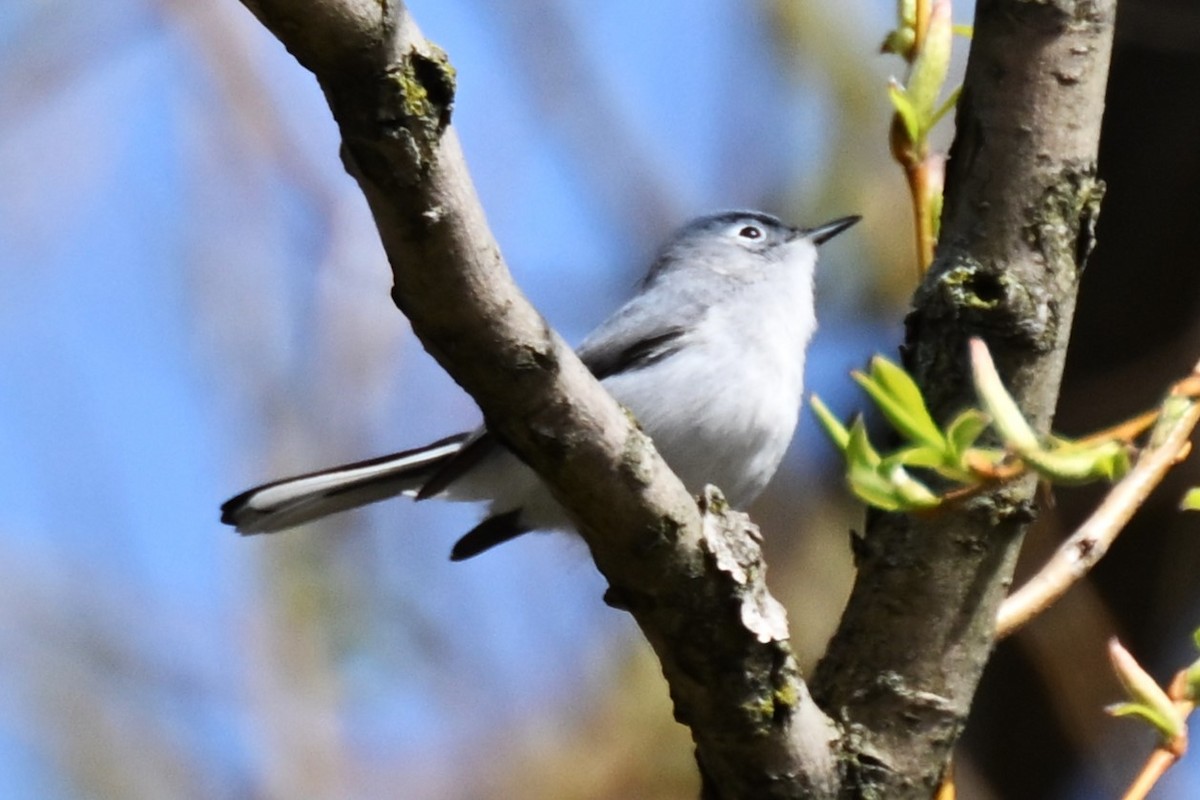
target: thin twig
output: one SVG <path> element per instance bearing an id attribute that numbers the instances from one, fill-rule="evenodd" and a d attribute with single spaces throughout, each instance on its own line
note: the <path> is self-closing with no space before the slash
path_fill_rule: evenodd
<path id="1" fill-rule="evenodd" d="M 952 504 L 962 502 L 1007 482 L 1020 477 L 1028 472 L 1030 466 L 1015 456 L 999 464 L 992 464 L 982 457 L 972 460 L 972 452 L 968 450 L 966 465 L 980 482 L 949 490 L 942 495 L 942 504 L 924 514 L 939 514 Z M 1078 445 L 1091 445 L 1111 441 L 1120 441 L 1130 445 L 1156 422 L 1161 414 L 1161 409 L 1153 409 L 1104 429 L 1073 440 Z"/>
<path id="2" fill-rule="evenodd" d="M 935 240 L 933 229 L 932 211 L 929 200 L 931 194 L 929 161 L 928 157 L 917 163 L 905 166 L 905 172 L 913 202 L 918 271 L 918 277 L 923 276 L 932 262 L 934 254 Z"/>
<path id="3" fill-rule="evenodd" d="M 1109 493 L 1097 509 L 1057 551 L 1036 575 L 1004 601 L 997 616 L 996 638 L 1004 638 L 1042 612 L 1060 598 L 1100 560 L 1136 511 L 1186 450 L 1191 433 L 1200 420 L 1200 402 L 1192 402 L 1178 417 L 1170 429 L 1144 451 L 1135 466 Z M 1196 397 L 1192 384 L 1200 373 L 1200 362 L 1193 369 L 1193 374 L 1172 387 L 1171 396 Z"/>
<path id="4" fill-rule="evenodd" d="M 1097 444 L 1111 440 L 1118 440 L 1130 443 L 1148 430 L 1159 418 L 1161 414 L 1161 409 L 1153 409 L 1105 429 L 1086 435 L 1074 441 L 1081 445 Z"/>
<path id="5" fill-rule="evenodd" d="M 1122 797 L 1122 800 L 1143 800 L 1170 767 L 1182 758 L 1186 751 L 1188 736 L 1185 728 L 1183 733 L 1172 740 L 1161 744 L 1152 751 L 1138 775 Z M 1195 708 L 1195 701 L 1191 699 L 1186 670 L 1177 673 L 1167 692 L 1181 713 L 1181 718 L 1186 719 Z"/>
<path id="6" fill-rule="evenodd" d="M 935 245 L 934 226 L 930 201 L 933 190 L 934 174 L 932 157 L 927 154 L 926 147 L 922 146 L 919 153 L 909 160 L 901 160 L 909 187 L 914 211 L 915 241 L 917 256 L 918 280 L 922 277 L 932 263 Z M 924 48 L 929 29 L 933 5 L 932 0 L 916 0 L 913 9 L 913 44 L 904 56 L 911 67 Z M 940 174 L 937 178 L 937 193 L 941 191 Z"/>
<path id="7" fill-rule="evenodd" d="M 1176 760 L 1176 756 L 1169 751 L 1161 748 L 1156 748 L 1147 760 L 1138 776 L 1123 796 L 1121 800 L 1141 800 L 1147 796 L 1150 790 Z"/>

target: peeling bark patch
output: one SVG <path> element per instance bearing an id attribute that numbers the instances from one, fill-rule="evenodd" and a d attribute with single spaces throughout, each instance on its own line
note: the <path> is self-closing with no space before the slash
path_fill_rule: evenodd
<path id="1" fill-rule="evenodd" d="M 996 274 L 986 270 L 977 264 L 961 264 L 947 270 L 939 279 L 942 288 L 951 305 L 961 309 L 990 310 L 997 308 L 1005 299 L 1007 278 L 1001 274 Z"/>
<path id="2" fill-rule="evenodd" d="M 962 261 L 943 272 L 936 282 L 943 301 L 956 319 L 971 319 L 976 324 L 990 327 L 1004 324 L 1004 320 L 1012 318 L 1012 308 L 1020 302 L 1020 292 L 1006 272 L 998 272 L 974 261 Z"/>
<path id="3" fill-rule="evenodd" d="M 774 704 L 773 722 L 781 722 L 786 714 L 797 705 L 800 699 L 797 683 L 793 681 L 785 681 L 782 685 L 777 686 L 772 696 Z"/>
<path id="4" fill-rule="evenodd" d="M 456 83 L 456 74 L 443 52 L 438 49 L 428 55 L 413 48 L 400 63 L 389 70 L 389 74 L 398 87 L 405 115 L 410 123 L 414 122 L 439 136 L 450 123 Z"/>
<path id="5" fill-rule="evenodd" d="M 905 705 L 910 707 L 915 706 L 954 717 L 958 717 L 958 712 L 951 700 L 938 694 L 912 688 L 906 685 L 903 676 L 893 671 L 887 671 L 880 675 L 877 684 L 883 690 L 905 701 Z"/>
<path id="6" fill-rule="evenodd" d="M 425 89 L 427 98 L 433 109 L 437 111 L 439 133 L 450 125 L 456 90 L 457 73 L 444 50 L 430 42 L 430 52 L 426 54 L 414 51 L 412 55 L 412 69 L 414 75 Z"/>
<path id="7" fill-rule="evenodd" d="M 1051 346 L 1061 321 L 1057 309 L 1048 294 L 1037 285 L 1021 281 L 1011 268 L 999 269 L 992 265 L 959 258 L 957 264 L 949 267 L 937 277 L 935 288 L 941 310 L 934 312 L 954 321 L 957 327 L 974 331 L 1041 352 Z"/>
<path id="8" fill-rule="evenodd" d="M 380 123 L 385 126 L 387 136 L 399 142 L 407 150 L 408 159 L 420 170 L 426 169 L 432 164 L 440 138 L 450 124 L 456 85 L 456 74 L 443 51 L 432 45 L 428 53 L 412 48 L 398 61 L 387 69 L 386 77 L 393 95 L 392 102 L 383 104 L 387 111 L 381 114 Z"/>
<path id="9" fill-rule="evenodd" d="M 897 773 L 895 766 L 888 760 L 886 752 L 869 744 L 869 737 L 860 731 L 857 738 L 858 742 L 850 747 L 845 759 L 846 771 L 855 779 L 851 782 L 861 788 L 861 796 L 868 798 L 883 798 L 882 788 L 891 785 Z"/>
<path id="10" fill-rule="evenodd" d="M 1080 224 L 1076 239 L 1075 250 L 1075 261 L 1077 270 L 1081 272 L 1086 268 L 1087 262 L 1096 244 L 1096 229 L 1099 219 L 1102 202 L 1106 187 L 1103 181 L 1096 179 L 1093 184 L 1087 198 L 1082 206 L 1079 220 Z"/>
<path id="11" fill-rule="evenodd" d="M 513 360 L 514 369 L 521 372 L 531 370 L 551 372 L 557 371 L 558 363 L 553 350 L 553 344 L 548 340 L 549 332 L 547 329 L 539 344 L 544 346 L 535 346 L 531 344 L 520 344 Z"/>
<path id="12" fill-rule="evenodd" d="M 789 638 L 785 608 L 766 590 L 763 562 L 761 556 L 761 537 L 744 513 L 729 510 L 724 498 L 715 487 L 707 486 L 701 501 L 702 520 L 701 543 L 704 551 L 710 555 L 719 570 L 728 575 L 741 589 L 739 596 L 739 617 L 742 624 L 762 644 L 785 641 Z"/>
<path id="13" fill-rule="evenodd" d="M 1026 228 L 1026 238 L 1051 268 L 1073 265 L 1075 274 L 1082 271 L 1095 243 L 1095 229 L 1105 188 L 1103 182 L 1097 179 L 1095 162 L 1082 165 L 1067 165 L 1048 178 L 1047 185 L 1030 214 L 1032 221 Z"/>
<path id="14" fill-rule="evenodd" d="M 972 503 L 970 511 L 974 514 L 980 514 L 988 527 L 995 531 L 1005 527 L 1015 528 L 1031 524 L 1037 517 L 1037 504 L 1027 497 L 1027 491 L 1023 491 L 1019 482 L 997 489 L 989 496 L 982 496 Z"/>

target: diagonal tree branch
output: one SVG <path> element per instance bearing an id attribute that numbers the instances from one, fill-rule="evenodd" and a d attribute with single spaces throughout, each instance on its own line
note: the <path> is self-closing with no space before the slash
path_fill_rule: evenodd
<path id="1" fill-rule="evenodd" d="M 756 532 L 743 515 L 730 514 L 711 492 L 698 509 L 643 436 L 515 289 L 487 227 L 450 123 L 455 78 L 445 56 L 422 39 L 401 5 L 375 0 L 242 0 L 319 80 L 343 135 L 343 159 L 368 198 L 394 271 L 394 299 L 432 354 L 479 403 L 492 429 L 539 472 L 576 519 L 616 603 L 630 610 L 660 657 L 680 720 L 692 727 L 707 797 L 931 796 L 962 726 L 993 641 L 995 616 L 1033 508 L 1033 480 L 1011 484 L 932 520 L 875 514 L 855 547 L 860 571 L 845 617 L 818 672 L 814 692 L 845 728 L 844 739 L 811 699 L 788 649 L 782 611 L 766 592 Z M 1080 270 L 1089 251 L 1102 188 L 1095 178 L 1095 157 L 1116 0 L 981 0 L 949 170 L 940 250 L 909 317 L 907 360 L 938 416 L 945 418 L 967 402 L 970 390 L 965 343 L 972 334 L 984 336 L 1026 417 L 1046 431 L 1054 407 Z M 841 764 L 834 764 L 829 746 L 840 746 Z"/>
<path id="2" fill-rule="evenodd" d="M 1112 544 L 1171 469 L 1183 459 L 1190 449 L 1189 440 L 1200 419 L 1200 404 L 1195 398 L 1200 386 L 1200 362 L 1189 376 L 1172 388 L 1150 442 L 1140 455 L 1132 470 L 1113 487 L 1092 514 L 1057 549 L 1052 557 L 1027 582 L 1005 599 L 997 615 L 997 638 L 1005 638 L 1057 602 L 1103 558 Z"/>
<path id="3" fill-rule="evenodd" d="M 699 509 L 644 436 L 515 288 L 487 225 L 450 122 L 455 74 L 444 54 L 423 39 L 401 4 L 377 0 L 242 0 L 258 18 L 319 81 L 343 136 L 342 157 L 367 197 L 394 273 L 393 297 L 428 350 L 478 402 L 491 429 L 535 469 L 576 518 L 598 566 L 610 583 L 610 599 L 630 610 L 660 657 L 679 719 L 691 727 L 708 798 L 831 796 L 835 790 L 834 727 L 812 702 L 789 649 L 783 611 L 767 592 L 756 530 L 743 515 L 730 512 L 710 493 Z"/>
<path id="4" fill-rule="evenodd" d="M 1102 187 L 1094 175 L 1116 0 L 979 0 L 967 72 L 957 115 L 957 135 L 950 155 L 941 239 L 934 264 L 920 288 L 907 323 L 906 364 L 916 376 L 936 416 L 944 419 L 970 402 L 966 340 L 972 335 L 984 338 L 1021 409 L 1039 431 L 1046 432 L 1055 406 L 1080 274 L 1091 247 Z M 814 679 L 814 694 L 849 730 L 847 754 L 859 796 L 931 797 L 962 727 L 993 642 L 996 612 L 1007 588 L 1023 534 L 1034 515 L 1034 480 L 1030 478 L 975 498 L 952 512 L 926 519 L 883 514 L 870 515 L 865 534 L 855 542 L 859 573 L 845 616 Z"/>

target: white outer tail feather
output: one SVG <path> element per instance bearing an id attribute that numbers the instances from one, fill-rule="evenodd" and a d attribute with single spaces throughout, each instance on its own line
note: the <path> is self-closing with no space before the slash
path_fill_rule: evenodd
<path id="1" fill-rule="evenodd" d="M 240 534 L 251 534 L 275 532 L 401 494 L 415 494 L 439 465 L 459 451 L 467 436 L 461 435 L 442 440 L 426 447 L 273 482 L 248 490 L 222 505 L 222 522 L 234 525 Z"/>

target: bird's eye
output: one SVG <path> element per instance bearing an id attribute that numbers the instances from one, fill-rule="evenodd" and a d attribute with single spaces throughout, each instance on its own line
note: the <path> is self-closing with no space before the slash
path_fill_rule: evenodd
<path id="1" fill-rule="evenodd" d="M 761 229 L 755 226 L 749 225 L 740 230 L 738 234 L 740 237 L 753 240 L 758 239 L 763 235 Z"/>

